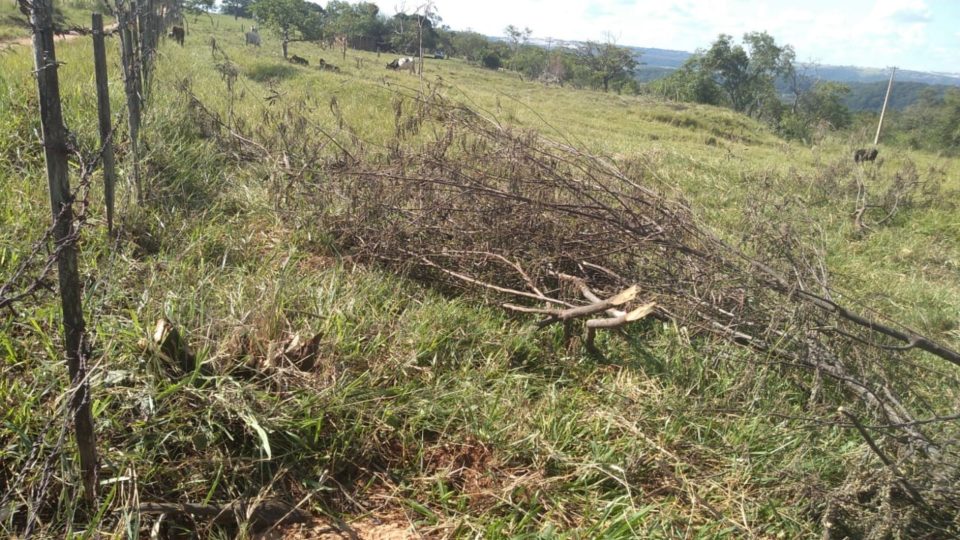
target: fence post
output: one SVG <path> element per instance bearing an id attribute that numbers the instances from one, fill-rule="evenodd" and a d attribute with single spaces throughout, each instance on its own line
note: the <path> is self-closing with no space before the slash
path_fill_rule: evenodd
<path id="1" fill-rule="evenodd" d="M 104 181 L 104 188 L 108 233 L 112 236 L 113 228 L 115 189 L 115 167 L 111 116 L 103 26 L 103 19 L 101 13 L 92 13 L 93 42 L 100 137 L 102 148 L 102 158 Z"/>
<path id="2" fill-rule="evenodd" d="M 130 12 L 126 10 L 118 10 L 118 17 L 121 31 L 122 61 L 124 72 L 125 91 L 127 100 L 128 114 L 128 124 L 133 164 L 134 187 L 137 203 L 143 203 L 143 197 L 139 172 L 139 161 L 138 138 L 140 122 L 140 107 L 139 94 L 137 90 L 138 73 L 134 51 Z"/>
<path id="3" fill-rule="evenodd" d="M 73 417 L 84 487 L 84 497 L 90 507 L 95 506 L 97 479 L 97 456 L 88 379 L 86 369 L 86 353 L 85 326 L 81 303 L 81 292 L 68 172 L 68 152 L 66 130 L 63 121 L 59 92 L 58 67 L 54 48 L 53 9 L 52 0 L 20 0 L 22 7 L 30 10 L 31 23 L 34 29 L 33 42 L 41 121 L 41 129 L 54 225 L 53 229 L 56 248 L 66 357 L 71 385 L 70 409 Z"/>

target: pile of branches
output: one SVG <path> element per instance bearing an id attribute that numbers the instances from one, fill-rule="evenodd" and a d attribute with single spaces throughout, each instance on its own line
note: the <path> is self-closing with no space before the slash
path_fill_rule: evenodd
<path id="1" fill-rule="evenodd" d="M 868 415 L 886 440 L 879 445 L 867 429 L 858 429 L 886 465 L 903 499 L 916 507 L 949 512 L 951 521 L 960 507 L 960 494 L 953 486 L 958 468 L 944 466 L 956 441 L 938 429 L 925 430 L 927 417 L 946 414 L 926 406 L 923 420 L 916 418 L 914 405 L 925 406 L 922 394 L 910 386 L 913 350 L 921 350 L 960 366 L 960 353 L 876 314 L 865 315 L 836 301 L 820 256 L 788 236 L 778 233 L 776 224 L 754 224 L 761 231 L 737 247 L 716 236 L 643 162 L 619 165 L 566 143 L 549 140 L 532 131 L 507 128 L 483 115 L 435 96 L 397 98 L 396 138 L 388 153 L 367 157 L 359 147 L 330 162 L 323 179 L 305 189 L 310 204 L 323 209 L 325 223 L 354 256 L 371 260 L 448 289 L 480 291 L 510 310 L 544 314 L 543 324 L 567 320 L 568 314 L 607 312 L 610 318 L 593 321 L 595 329 L 615 325 L 638 310 L 675 321 L 703 335 L 712 335 L 759 351 L 765 358 L 830 379 L 852 399 L 842 417 L 848 427 L 862 426 L 855 414 Z M 633 304 L 620 310 L 610 302 L 626 295 Z"/>
<path id="2" fill-rule="evenodd" d="M 492 118 L 440 97 L 435 88 L 432 94 L 396 94 L 394 140 L 386 145 L 363 140 L 344 120 L 334 99 L 329 105 L 337 126 L 332 130 L 286 108 L 279 113 L 264 112 L 264 121 L 254 130 L 224 119 L 190 95 L 194 114 L 219 126 L 214 135 L 239 158 L 277 164 L 270 177 L 286 205 L 301 204 L 319 213 L 320 225 L 355 259 L 371 261 L 449 291 L 476 292 L 510 310 L 542 315 L 541 325 L 587 317 L 588 330 L 622 326 L 647 315 L 675 322 L 696 334 L 754 349 L 760 361 L 775 362 L 810 380 L 815 394 L 824 378 L 849 399 L 845 407 L 823 422 L 858 430 L 884 467 L 870 487 L 853 482 L 821 510 L 825 528 L 846 521 L 849 531 L 889 532 L 889 515 L 878 509 L 896 503 L 912 516 L 900 521 L 901 533 L 918 526 L 929 532 L 956 527 L 960 513 L 960 458 L 953 411 L 942 411 L 942 396 L 929 396 L 916 375 L 940 377 L 960 387 L 952 366 L 940 371 L 917 350 L 960 366 L 960 353 L 861 306 L 830 285 L 821 254 L 785 226 L 754 208 L 746 210 L 742 241 L 735 246 L 711 231 L 654 168 L 639 160 L 620 164 L 585 151 L 573 143 L 548 139 L 533 131 L 505 127 Z M 301 137 L 286 137 L 292 124 Z"/>

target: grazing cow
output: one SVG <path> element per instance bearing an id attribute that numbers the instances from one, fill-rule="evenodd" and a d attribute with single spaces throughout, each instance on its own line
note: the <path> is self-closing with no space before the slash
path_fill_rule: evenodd
<path id="1" fill-rule="evenodd" d="M 873 162 L 877 158 L 878 152 L 876 148 L 868 149 L 857 149 L 854 154 L 854 159 L 856 163 L 859 163 L 869 161 Z"/>
<path id="2" fill-rule="evenodd" d="M 318 64 L 318 68 L 323 71 L 340 72 L 339 67 L 335 65 L 327 63 L 322 57 Z"/>
<path id="3" fill-rule="evenodd" d="M 254 28 L 253 26 L 252 31 L 245 33 L 245 45 L 253 45 L 257 47 L 261 47 L 261 42 L 260 37 L 255 26 Z"/>
<path id="4" fill-rule="evenodd" d="M 296 55 L 294 55 L 290 58 L 290 62 L 296 64 L 304 66 L 308 66 L 309 64 L 308 60 L 304 58 L 300 57 Z"/>
<path id="5" fill-rule="evenodd" d="M 415 69 L 416 61 L 413 57 L 404 57 L 395 59 L 386 65 L 387 69 L 398 70 L 405 70 L 409 71 L 413 73 Z"/>
<path id="6" fill-rule="evenodd" d="M 185 38 L 185 32 L 184 27 L 178 25 L 174 25 L 169 33 L 169 37 L 173 38 L 179 45 L 183 46 Z"/>

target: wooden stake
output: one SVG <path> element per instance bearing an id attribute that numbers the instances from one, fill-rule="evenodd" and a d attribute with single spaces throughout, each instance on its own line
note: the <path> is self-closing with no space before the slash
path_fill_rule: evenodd
<path id="1" fill-rule="evenodd" d="M 33 41 L 41 120 L 41 129 L 54 225 L 54 238 L 56 246 L 66 358 L 71 385 L 70 409 L 73 417 L 83 479 L 85 500 L 91 508 L 95 507 L 97 479 L 97 454 L 86 365 L 85 325 L 81 305 L 81 290 L 73 225 L 72 198 L 69 184 L 67 135 L 63 120 L 59 93 L 58 66 L 54 49 L 53 12 L 52 0 L 21 0 L 21 7 L 30 9 L 30 19 L 34 30 Z"/>
<path id="2" fill-rule="evenodd" d="M 113 230 L 115 183 L 115 165 L 112 136 L 111 109 L 110 105 L 102 14 L 93 12 L 92 17 L 93 41 L 100 138 L 102 147 L 102 158 L 104 178 L 104 187 L 108 233 L 112 235 Z"/>
<path id="3" fill-rule="evenodd" d="M 887 89 L 881 113 L 879 120 L 874 142 L 875 147 L 878 143 L 885 114 L 887 109 L 889 98 L 891 94 L 896 68 L 895 66 L 892 70 Z"/>
<path id="4" fill-rule="evenodd" d="M 129 11 L 121 10 L 117 13 L 120 20 L 122 51 L 122 63 L 124 67 L 124 75 L 128 112 L 128 123 L 133 165 L 134 188 L 136 195 L 137 203 L 143 203 L 143 197 L 139 173 L 139 161 L 138 138 L 140 122 L 140 99 L 137 82 L 139 78 L 134 48 L 134 39 L 131 29 L 132 22 Z"/>

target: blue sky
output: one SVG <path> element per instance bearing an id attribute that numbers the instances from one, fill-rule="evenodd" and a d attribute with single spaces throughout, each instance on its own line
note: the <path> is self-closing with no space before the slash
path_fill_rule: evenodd
<path id="1" fill-rule="evenodd" d="M 744 0 L 599 0 L 585 1 L 542 0 L 434 0 L 434 5 L 445 23 L 456 29 L 471 29 L 490 35 L 501 35 L 508 24 L 532 28 L 535 37 L 577 40 L 602 39 L 609 34 L 620 44 L 694 51 L 697 47 L 707 47 L 720 32 L 738 36 L 750 31 L 768 31 L 781 43 L 793 44 L 799 60 L 831 64 L 882 68 L 889 66 L 917 70 L 960 73 L 960 0 L 778 0 L 765 2 Z M 375 0 L 388 15 L 404 7 L 411 12 L 426 1 Z"/>

